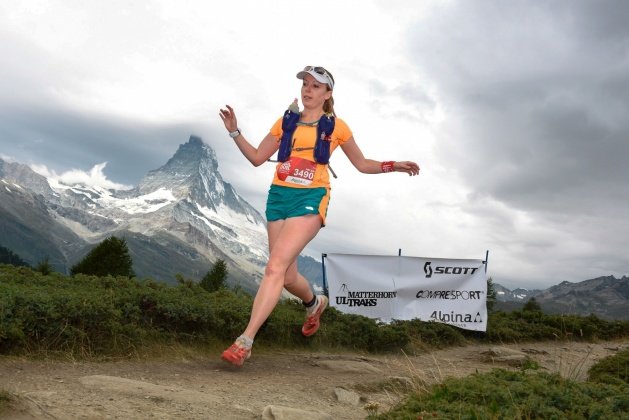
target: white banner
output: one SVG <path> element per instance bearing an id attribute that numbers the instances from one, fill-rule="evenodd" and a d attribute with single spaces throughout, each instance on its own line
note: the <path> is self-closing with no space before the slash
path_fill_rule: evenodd
<path id="1" fill-rule="evenodd" d="M 327 254 L 324 260 L 326 277 L 329 293 L 330 305 L 342 312 L 361 315 L 383 321 L 415 319 L 440 322 L 470 330 L 486 331 L 487 319 L 486 301 L 487 283 L 483 261 L 470 259 L 449 259 L 394 256 L 377 256 L 342 254 Z"/>

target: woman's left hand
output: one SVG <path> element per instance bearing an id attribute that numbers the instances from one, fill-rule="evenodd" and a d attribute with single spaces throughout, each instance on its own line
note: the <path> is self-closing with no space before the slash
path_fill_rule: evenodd
<path id="1" fill-rule="evenodd" d="M 420 169 L 417 163 L 409 161 L 396 161 L 394 164 L 394 171 L 399 172 L 403 172 L 408 173 L 410 177 L 411 176 L 418 175 Z"/>

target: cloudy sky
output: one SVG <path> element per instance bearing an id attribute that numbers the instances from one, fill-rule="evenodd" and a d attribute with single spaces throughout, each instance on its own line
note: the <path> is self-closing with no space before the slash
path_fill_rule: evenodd
<path id="1" fill-rule="evenodd" d="M 395 255 L 454 258 L 483 258 L 489 249 L 489 276 L 507 287 L 545 288 L 563 281 L 576 282 L 603 275 L 629 275 L 629 163 L 629 1 L 319 1 L 315 3 L 291 1 L 116 1 L 100 2 L 27 0 L 0 2 L 0 157 L 32 165 L 40 172 L 68 181 L 81 180 L 119 188 L 135 185 L 147 171 L 161 167 L 191 133 L 200 136 L 217 151 L 222 176 L 262 213 L 273 166 L 252 167 L 237 150 L 218 118 L 218 109 L 228 103 L 235 107 L 243 134 L 256 145 L 294 97 L 299 95 L 300 82 L 294 74 L 306 65 L 323 65 L 334 73 L 336 113 L 348 123 L 365 155 L 376 160 L 415 160 L 421 167 L 420 176 L 359 174 L 339 149 L 330 162 L 339 178 L 334 181 L 327 226 L 306 250 L 318 259 L 322 251 Z"/>

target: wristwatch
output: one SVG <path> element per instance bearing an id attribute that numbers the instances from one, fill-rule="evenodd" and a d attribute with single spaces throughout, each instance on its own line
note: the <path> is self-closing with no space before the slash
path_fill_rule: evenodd
<path id="1" fill-rule="evenodd" d="M 241 134 L 240 130 L 237 128 L 235 131 L 231 132 L 229 132 L 229 136 L 232 138 L 235 138 Z"/>

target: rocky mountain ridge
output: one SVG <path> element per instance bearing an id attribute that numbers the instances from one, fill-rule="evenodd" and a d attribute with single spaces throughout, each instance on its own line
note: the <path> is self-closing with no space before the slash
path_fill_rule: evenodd
<path id="1" fill-rule="evenodd" d="M 586 316 L 592 314 L 605 319 L 629 319 L 629 277 L 617 278 L 613 276 L 603 276 L 575 283 L 566 281 L 544 290 L 538 290 L 516 289 L 512 291 L 498 284 L 494 285 L 497 296 L 497 309 L 508 310 L 521 309 L 524 304 L 533 298 L 539 303 L 544 312 L 556 314 L 573 314 Z"/>
<path id="2" fill-rule="evenodd" d="M 132 190 L 113 190 L 80 184 L 66 185 L 37 174 L 28 165 L 0 160 L 0 244 L 19 254 L 27 261 L 34 264 L 46 257 L 57 271 L 65 272 L 97 243 L 109 236 L 114 235 L 126 238 L 134 263 L 134 268 L 139 277 L 150 277 L 172 282 L 176 272 L 195 279 L 203 276 L 217 258 L 227 261 L 231 281 L 251 291 L 256 288 L 268 255 L 265 222 L 261 214 L 236 192 L 233 187 L 222 179 L 214 150 L 197 136 L 191 136 L 188 142 L 181 145 L 171 159 L 164 166 L 149 172 Z"/>

